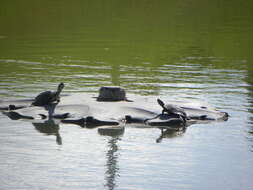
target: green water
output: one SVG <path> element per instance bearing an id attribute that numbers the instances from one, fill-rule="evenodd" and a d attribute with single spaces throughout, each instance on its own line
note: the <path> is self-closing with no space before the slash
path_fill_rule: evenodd
<path id="1" fill-rule="evenodd" d="M 96 92 L 101 85 L 120 85 L 130 93 L 166 98 L 189 99 L 204 101 L 231 114 L 229 121 L 212 125 L 193 125 L 182 137 L 168 138 L 158 145 L 154 143 L 160 131 L 150 130 L 128 129 L 120 139 L 101 137 L 94 131 L 84 131 L 78 128 L 68 128 L 60 126 L 63 137 L 63 145 L 59 147 L 52 136 L 43 136 L 27 123 L 11 120 L 1 115 L 0 157 L 0 189 L 145 189 L 252 189 L 253 161 L 252 157 L 253 145 L 252 128 L 253 92 L 253 5 L 252 1 L 198 0 L 194 1 L 186 0 L 151 1 L 151 0 L 100 1 L 76 0 L 72 1 L 0 0 L 0 99 L 31 98 L 43 90 L 54 89 L 60 81 L 67 85 L 63 93 L 68 94 L 79 92 Z M 91 142 L 95 148 L 90 147 Z M 13 168 L 17 173 L 12 173 Z M 50 184 L 53 180 L 55 185 Z"/>
<path id="2" fill-rule="evenodd" d="M 125 66 L 130 67 L 138 66 L 152 68 L 144 72 L 136 71 L 136 76 L 148 76 L 153 75 L 153 80 L 160 82 L 153 70 L 162 65 L 167 64 L 176 65 L 183 62 L 185 58 L 193 58 L 186 61 L 186 63 L 200 64 L 204 67 L 210 65 L 215 68 L 229 69 L 228 68 L 251 70 L 252 54 L 252 13 L 251 8 L 253 4 L 249 1 L 239 3 L 235 1 L 201 1 L 191 2 L 185 1 L 126 1 L 122 2 L 116 1 L 76 1 L 69 3 L 65 1 L 24 1 L 1 1 L 1 21 L 0 47 L 1 69 L 1 80 L 11 77 L 17 78 L 24 83 L 58 82 L 63 80 L 70 83 L 70 88 L 79 89 L 81 84 L 94 79 L 94 73 L 98 74 L 98 81 L 116 85 L 126 85 L 131 88 L 121 76 L 125 70 L 120 68 Z M 92 68 L 80 68 L 80 65 L 97 66 L 97 72 Z M 75 73 L 82 73 L 81 76 Z"/>

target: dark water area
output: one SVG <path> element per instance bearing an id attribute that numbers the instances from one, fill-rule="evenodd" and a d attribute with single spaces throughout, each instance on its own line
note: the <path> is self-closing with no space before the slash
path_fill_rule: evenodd
<path id="1" fill-rule="evenodd" d="M 40 125 L 22 121 L 13 121 L 0 113 L 0 189 L 146 189 L 193 189 L 240 189 L 249 190 L 253 189 L 253 159 L 252 155 L 253 149 L 253 21 L 253 3 L 248 0 L 239 2 L 234 0 L 194 1 L 185 0 L 173 1 L 130 0 L 124 1 L 86 1 L 76 0 L 72 2 L 64 0 L 59 1 L 39 0 L 13 1 L 1 0 L 0 5 L 0 100 L 12 99 L 28 99 L 45 90 L 54 90 L 60 81 L 65 83 L 63 95 L 78 93 L 96 93 L 100 86 L 118 85 L 126 89 L 127 93 L 173 100 L 185 100 L 205 102 L 221 110 L 229 113 L 230 117 L 228 121 L 208 124 L 198 124 L 190 126 L 185 133 L 168 135 L 159 143 L 155 143 L 161 132 L 157 129 L 126 128 L 124 134 L 118 137 L 100 136 L 96 129 L 89 130 L 73 126 L 65 126 L 55 123 L 50 123 L 51 128 L 46 132 Z"/>

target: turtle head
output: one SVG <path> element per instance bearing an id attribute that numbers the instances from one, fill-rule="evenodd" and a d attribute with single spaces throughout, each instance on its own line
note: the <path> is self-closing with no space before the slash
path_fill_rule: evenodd
<path id="1" fill-rule="evenodd" d="M 163 101 L 159 99 L 157 99 L 158 104 L 163 108 L 164 108 L 164 104 L 165 105 Z"/>
<path id="2" fill-rule="evenodd" d="M 165 106 L 164 102 L 162 100 L 158 99 L 157 100 L 158 104 L 163 108 L 162 113 L 163 115 L 165 111 L 166 113 L 168 111 L 166 107 Z"/>
<path id="3" fill-rule="evenodd" d="M 61 92 L 64 87 L 64 83 L 60 83 L 58 86 L 58 90 L 56 91 Z"/>

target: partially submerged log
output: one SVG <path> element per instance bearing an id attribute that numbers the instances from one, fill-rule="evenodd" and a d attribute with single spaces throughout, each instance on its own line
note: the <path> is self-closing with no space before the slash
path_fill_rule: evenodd
<path id="1" fill-rule="evenodd" d="M 177 112 L 173 113 L 173 117 L 167 112 L 161 115 L 168 115 L 168 118 L 156 117 L 162 114 L 162 109 L 156 101 L 156 97 L 146 97 L 130 94 L 129 96 L 132 101 L 127 101 L 125 90 L 119 87 L 101 87 L 98 98 L 94 98 L 95 94 L 82 93 L 74 94 L 67 96 L 61 97 L 61 100 L 57 106 L 55 111 L 56 113 L 52 119 L 59 119 L 70 118 L 67 120 L 62 120 L 62 123 L 69 123 L 81 125 L 85 125 L 89 128 L 106 125 L 119 125 L 120 123 L 133 124 L 138 123 L 144 125 L 153 126 L 157 127 L 162 126 L 182 125 L 182 121 L 181 117 L 176 118 Z M 187 116 L 186 125 L 187 126 L 191 124 L 196 123 L 219 121 L 226 121 L 228 118 L 228 113 L 219 111 L 204 104 L 199 104 L 192 102 L 180 102 L 173 100 L 164 100 L 165 103 L 169 103 L 173 102 L 173 104 L 183 110 Z M 22 102 L 20 101 L 7 101 L 5 102 L 1 101 L 0 106 L 1 108 L 8 106 L 9 110 L 2 112 L 12 119 L 27 119 L 31 120 L 36 119 L 46 119 L 47 111 L 41 107 L 36 107 L 30 106 L 31 102 L 26 101 L 27 106 L 17 107 L 21 105 L 19 103 L 16 107 L 15 102 Z M 14 104 L 10 107 L 21 109 L 15 110 L 15 115 L 13 112 L 7 104 Z M 87 118 L 93 118 L 88 121 Z M 12 117 L 12 115 L 17 116 L 19 117 Z"/>

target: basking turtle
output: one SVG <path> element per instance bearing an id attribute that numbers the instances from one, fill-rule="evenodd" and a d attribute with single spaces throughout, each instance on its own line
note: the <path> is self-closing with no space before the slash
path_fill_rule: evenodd
<path id="1" fill-rule="evenodd" d="M 163 101 L 159 99 L 157 99 L 158 104 L 163 108 L 162 113 L 162 114 L 166 113 L 170 115 L 177 116 L 180 118 L 182 118 L 185 122 L 187 118 L 188 120 L 188 118 L 184 110 L 181 108 L 171 104 L 167 104 L 165 105 Z"/>
<path id="2" fill-rule="evenodd" d="M 57 91 L 54 92 L 50 91 L 46 91 L 41 93 L 36 97 L 34 102 L 32 102 L 32 105 L 35 106 L 39 106 L 44 107 L 47 111 L 48 109 L 49 117 L 50 118 L 51 118 L 54 112 L 54 110 L 56 106 L 59 102 L 60 100 L 60 96 L 59 96 L 61 92 L 64 87 L 64 83 L 60 83 L 58 86 L 58 87 Z"/>
<path id="3" fill-rule="evenodd" d="M 51 104 L 55 102 L 59 102 L 60 101 L 60 97 L 59 96 L 61 92 L 64 87 L 64 83 L 60 83 L 58 86 L 58 88 L 56 92 L 48 91 L 43 92 L 41 93 L 36 97 L 34 102 L 32 102 L 32 105 L 35 106 L 43 106 Z"/>

